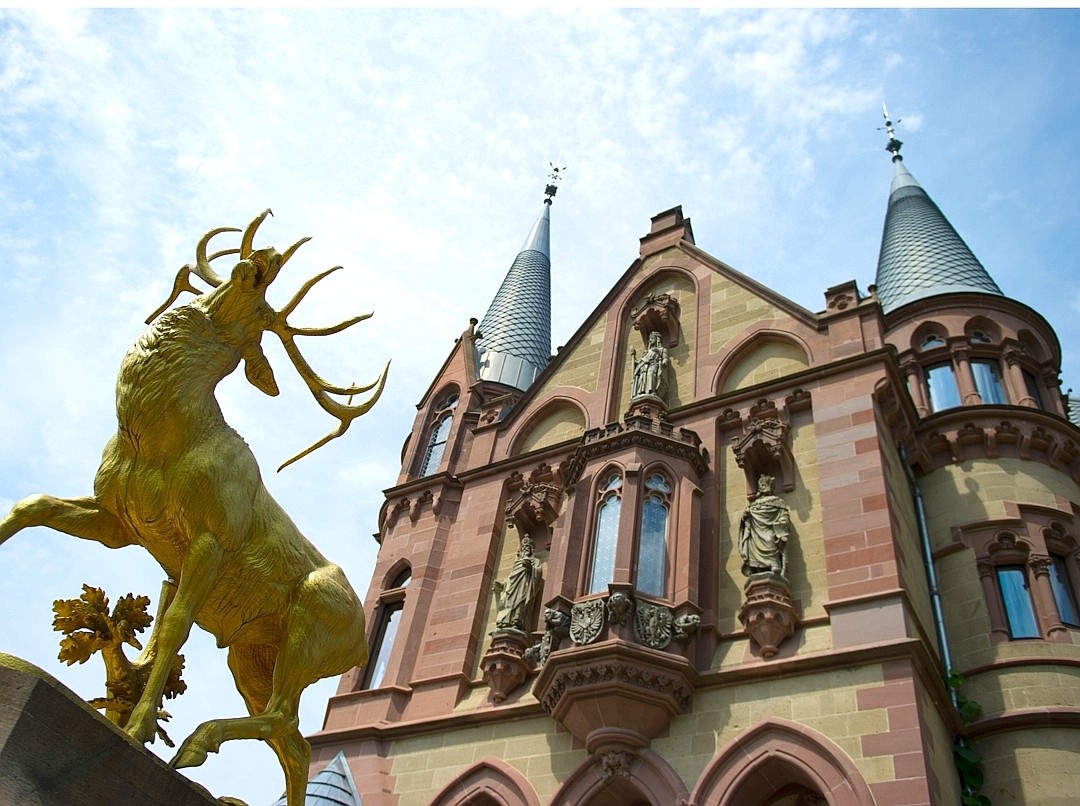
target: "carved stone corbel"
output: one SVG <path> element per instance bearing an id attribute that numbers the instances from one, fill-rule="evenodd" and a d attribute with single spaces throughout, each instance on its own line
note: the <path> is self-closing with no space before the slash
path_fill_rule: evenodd
<path id="1" fill-rule="evenodd" d="M 796 611 L 786 582 L 774 574 L 754 574 L 743 587 L 746 599 L 738 615 L 749 636 L 758 647 L 763 658 L 767 660 L 776 656 L 782 643 L 794 633 L 797 622 Z"/>
<path id="2" fill-rule="evenodd" d="M 528 665 L 525 655 L 532 641 L 532 636 L 515 629 L 499 629 L 492 633 L 492 642 L 481 663 L 483 678 L 490 688 L 492 701 L 497 704 L 503 702 L 507 696 L 524 682 L 528 674 Z"/>

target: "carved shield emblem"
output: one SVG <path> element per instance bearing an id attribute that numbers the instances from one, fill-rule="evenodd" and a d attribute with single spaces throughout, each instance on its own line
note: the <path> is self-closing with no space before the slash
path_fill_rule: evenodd
<path id="1" fill-rule="evenodd" d="M 651 604 L 643 601 L 638 601 L 634 621 L 635 635 L 642 644 L 657 649 L 662 649 L 670 643 L 672 636 L 673 619 L 671 612 L 668 608 Z"/>
<path id="2" fill-rule="evenodd" d="M 597 639 L 604 624 L 605 603 L 602 599 L 594 600 L 573 605 L 571 612 L 570 636 L 574 643 L 580 645 L 588 644 Z"/>

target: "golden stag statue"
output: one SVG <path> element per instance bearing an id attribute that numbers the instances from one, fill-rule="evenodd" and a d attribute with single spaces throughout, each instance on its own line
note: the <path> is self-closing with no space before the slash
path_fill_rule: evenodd
<path id="1" fill-rule="evenodd" d="M 264 331 L 275 333 L 317 402 L 340 421 L 337 429 L 284 464 L 290 463 L 345 432 L 352 420 L 370 410 L 382 392 L 389 364 L 372 385 L 339 388 L 320 379 L 293 342 L 296 335 L 333 335 L 371 315 L 361 316 L 328 328 L 297 329 L 285 321 L 310 289 L 339 266 L 309 280 L 280 312 L 265 302 L 266 290 L 306 237 L 280 255 L 274 248 L 252 249 L 254 236 L 268 209 L 244 230 L 239 249 L 227 249 L 206 257 L 210 239 L 236 228 L 213 229 L 198 242 L 195 263 L 180 268 L 169 300 L 147 320 L 149 326 L 122 360 L 116 390 L 117 432 L 106 445 L 91 497 L 63 499 L 39 494 L 19 501 L 0 523 L 0 545 L 25 527 L 44 526 L 113 548 L 142 545 L 168 573 L 158 618 L 136 665 L 149 667 L 146 684 L 128 720 L 126 732 L 141 743 L 154 741 L 159 703 L 178 654 L 195 622 L 216 637 L 219 646 L 228 648 L 228 664 L 250 715 L 204 722 L 183 742 L 171 763 L 175 768 L 199 765 L 226 740 L 263 739 L 273 748 L 285 773 L 288 806 L 303 806 L 311 748 L 298 729 L 298 701 L 306 686 L 367 662 L 363 607 L 340 568 L 326 560 L 302 534 L 264 486 L 256 460 L 247 444 L 224 420 L 214 394 L 217 384 L 244 362 L 247 380 L 271 397 L 279 393 L 274 375 L 260 345 Z M 224 255 L 240 253 L 229 278 L 220 278 L 209 264 Z M 356 406 L 339 403 L 328 394 L 351 396 L 375 389 L 369 399 Z M 184 290 L 197 295 L 190 303 L 165 312 Z M 190 283 L 192 273 L 214 288 L 204 295 Z"/>

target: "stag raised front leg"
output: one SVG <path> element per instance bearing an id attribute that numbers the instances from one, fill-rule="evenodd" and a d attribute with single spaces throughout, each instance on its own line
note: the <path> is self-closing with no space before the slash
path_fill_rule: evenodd
<path id="1" fill-rule="evenodd" d="M 77 537 L 98 542 L 114 549 L 135 544 L 135 540 L 113 513 L 101 507 L 96 498 L 84 497 L 67 499 L 40 494 L 20 500 L 0 523 L 0 545 L 23 529 L 36 526 L 44 526 Z"/>

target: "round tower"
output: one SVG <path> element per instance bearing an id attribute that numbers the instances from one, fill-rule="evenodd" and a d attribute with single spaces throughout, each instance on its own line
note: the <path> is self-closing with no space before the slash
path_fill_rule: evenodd
<path id="1" fill-rule="evenodd" d="M 902 541 L 905 531 L 922 543 L 944 669 L 952 683 L 960 747 L 981 758 L 987 786 L 1020 792 L 1040 775 L 1033 747 L 1061 747 L 1064 754 L 1080 752 L 1075 731 L 1080 722 L 1080 549 L 1080 430 L 1070 422 L 1058 382 L 1062 352 L 1055 332 L 1037 311 L 1005 295 L 903 162 L 900 143 L 886 110 L 886 128 L 894 169 L 876 276 L 876 293 L 883 313 L 885 341 L 896 350 L 911 402 L 898 434 L 910 473 L 912 504 L 894 525 Z"/>

